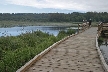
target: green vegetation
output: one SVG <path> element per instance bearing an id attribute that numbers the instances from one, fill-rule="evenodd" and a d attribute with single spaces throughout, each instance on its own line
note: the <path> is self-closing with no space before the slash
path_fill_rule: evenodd
<path id="1" fill-rule="evenodd" d="M 70 22 L 36 22 L 22 21 L 0 21 L 0 27 L 12 27 L 19 26 L 17 27 L 28 26 L 77 26 L 77 24 L 74 24 Z"/>
<path id="2" fill-rule="evenodd" d="M 0 27 L 6 27 L 21 26 L 26 26 L 39 25 L 37 26 L 42 25 L 51 25 L 49 26 L 54 25 L 72 25 L 72 26 L 83 22 L 83 18 L 85 20 L 89 20 L 91 18 L 93 23 L 92 26 L 97 26 L 97 22 L 101 21 L 108 22 L 108 13 L 106 12 L 98 12 L 100 13 L 96 12 L 90 12 L 84 13 L 75 12 L 71 13 L 66 13 L 68 14 L 62 13 L 10 13 L 12 14 L 8 13 L 0 13 Z"/>
<path id="3" fill-rule="evenodd" d="M 108 21 L 108 13 L 106 12 L 98 12 L 100 13 L 96 12 L 88 12 L 84 13 L 75 12 L 71 13 L 67 13 L 69 14 L 63 13 L 11 13 L 13 14 L 7 13 L 0 13 L 0 21 L 12 21 L 25 22 L 25 21 L 28 22 L 81 22 L 84 20 L 82 19 L 89 20 L 91 18 L 93 22 L 106 21 Z"/>
<path id="4" fill-rule="evenodd" d="M 29 33 L 18 35 L 20 36 L 14 36 L 0 37 L 0 72 L 14 72 L 22 66 L 36 55 L 40 53 L 42 51 L 47 48 L 54 43 L 58 41 L 66 36 L 70 35 L 71 34 L 75 33 L 76 32 L 70 29 L 66 31 L 60 31 L 58 35 L 58 36 L 55 37 L 54 35 L 50 35 L 46 33 L 44 33 L 40 31 L 34 31 L 31 33 L 27 32 Z"/>
<path id="5" fill-rule="evenodd" d="M 98 39 L 98 44 L 101 45 L 103 43 L 104 39 L 101 35 Z"/>
<path id="6" fill-rule="evenodd" d="M 79 25 L 77 24 L 82 24 L 82 22 L 36 22 L 22 21 L 0 21 L 0 28 L 5 27 L 13 27 L 17 26 L 17 27 L 30 26 L 70 26 L 77 27 Z M 92 22 L 92 26 L 97 26 L 99 22 Z"/>

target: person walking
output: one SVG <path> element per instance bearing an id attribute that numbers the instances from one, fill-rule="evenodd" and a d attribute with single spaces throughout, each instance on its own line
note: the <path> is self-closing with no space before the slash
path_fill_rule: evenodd
<path id="1" fill-rule="evenodd" d="M 90 18 L 89 21 L 89 27 L 91 27 L 92 20 Z"/>

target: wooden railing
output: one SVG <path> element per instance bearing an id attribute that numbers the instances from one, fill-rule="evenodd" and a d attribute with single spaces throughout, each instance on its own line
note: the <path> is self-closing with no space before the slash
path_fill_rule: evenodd
<path id="1" fill-rule="evenodd" d="M 100 23 L 98 26 L 98 34 L 100 37 L 102 30 L 103 32 L 108 31 L 108 24 L 106 23 Z"/>
<path id="2" fill-rule="evenodd" d="M 84 23 L 82 24 L 78 24 L 78 33 L 81 31 L 83 31 L 89 28 L 89 24 L 88 23 Z"/>
<path id="3" fill-rule="evenodd" d="M 100 23 L 99 25 L 98 23 L 98 31 L 97 29 L 98 32 L 99 37 L 102 31 L 103 25 L 103 23 Z"/>

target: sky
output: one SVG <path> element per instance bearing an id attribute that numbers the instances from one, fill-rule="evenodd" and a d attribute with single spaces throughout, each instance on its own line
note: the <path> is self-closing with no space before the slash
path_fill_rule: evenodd
<path id="1" fill-rule="evenodd" d="M 0 13 L 58 13 L 56 12 L 60 13 L 64 13 L 79 12 L 108 12 L 108 0 L 0 0 Z"/>

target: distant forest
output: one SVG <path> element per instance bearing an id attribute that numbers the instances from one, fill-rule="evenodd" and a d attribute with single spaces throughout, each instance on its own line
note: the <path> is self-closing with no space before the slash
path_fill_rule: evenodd
<path id="1" fill-rule="evenodd" d="M 103 20 L 108 21 L 108 13 L 106 12 L 88 12 L 84 13 L 74 12 L 72 13 L 66 13 L 68 14 L 64 13 L 0 13 L 0 21 L 29 21 L 29 22 L 33 21 L 42 22 L 82 22 L 84 18 L 86 20 L 87 20 L 91 18 L 92 20 L 92 21 L 96 22 L 101 21 L 105 21 Z"/>

